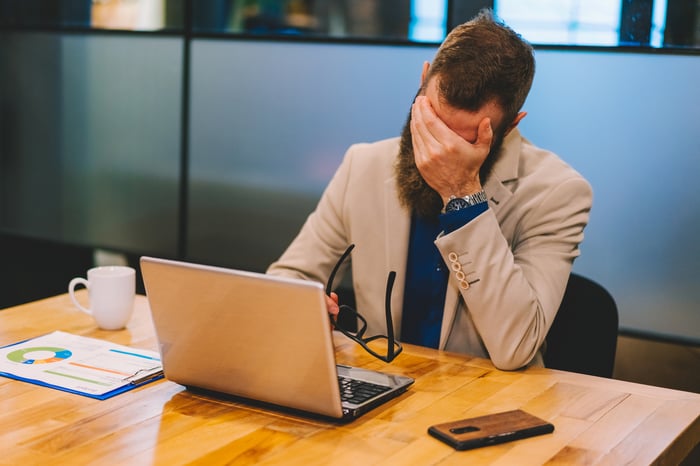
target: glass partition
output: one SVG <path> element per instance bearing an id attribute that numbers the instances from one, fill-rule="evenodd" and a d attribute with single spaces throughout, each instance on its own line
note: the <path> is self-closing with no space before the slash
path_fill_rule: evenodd
<path id="1" fill-rule="evenodd" d="M 180 167 L 180 150 L 182 78 L 181 40 L 160 37 L 125 37 L 62 35 L 47 33 L 6 33 L 0 36 L 0 229 L 46 239 L 125 250 L 144 250 L 173 255 L 177 250 Z"/>
<path id="2" fill-rule="evenodd" d="M 218 33 L 242 35 L 384 40 L 399 40 L 415 42 L 440 42 L 451 28 L 471 18 L 482 8 L 491 8 L 533 44 L 541 45 L 672 48 L 683 47 L 700 47 L 700 5 L 694 0 L 418 0 L 252 0 L 245 1 L 222 0 L 194 2 L 194 31 L 202 33 Z"/>
<path id="3" fill-rule="evenodd" d="M 184 8 L 186 0 L 0 0 L 0 26 L 9 27 L 75 29 L 97 29 L 143 31 L 182 31 L 184 27 Z"/>
<path id="4" fill-rule="evenodd" d="M 242 1 L 197 2 L 193 5 L 194 31 L 199 32 L 211 32 L 265 36 L 280 36 L 291 37 L 418 41 L 438 42 L 445 36 L 447 9 L 445 0 L 438 1 L 392 0 L 327 0 L 323 1 L 303 0 L 264 1 Z"/>
<path id="5" fill-rule="evenodd" d="M 450 29 L 474 16 L 481 8 L 489 7 L 534 45 L 692 49 L 700 48 L 700 4 L 695 0 L 351 0 L 0 0 L 0 27 L 46 27 L 70 29 L 185 32 L 202 35 L 228 35 L 313 40 L 393 41 L 439 43 Z"/>

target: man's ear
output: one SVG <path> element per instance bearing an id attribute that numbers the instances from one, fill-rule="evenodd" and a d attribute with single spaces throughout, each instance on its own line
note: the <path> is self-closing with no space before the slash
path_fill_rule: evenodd
<path id="1" fill-rule="evenodd" d="M 430 63 L 426 60 L 423 64 L 421 75 L 421 82 L 420 80 L 421 87 L 425 84 L 425 80 L 427 77 L 428 72 L 430 67 Z"/>
<path id="2" fill-rule="evenodd" d="M 527 112 L 519 112 L 516 116 L 512 123 L 508 126 L 504 134 L 504 136 L 514 129 L 527 114 Z"/>

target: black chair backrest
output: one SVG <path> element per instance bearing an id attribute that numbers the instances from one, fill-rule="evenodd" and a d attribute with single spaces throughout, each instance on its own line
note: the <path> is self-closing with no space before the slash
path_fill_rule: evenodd
<path id="1" fill-rule="evenodd" d="M 546 339 L 547 344 L 544 356 L 545 367 L 605 377 L 612 377 L 617 343 L 619 318 L 615 300 L 607 290 L 599 284 L 583 276 L 571 273 L 563 300 Z"/>

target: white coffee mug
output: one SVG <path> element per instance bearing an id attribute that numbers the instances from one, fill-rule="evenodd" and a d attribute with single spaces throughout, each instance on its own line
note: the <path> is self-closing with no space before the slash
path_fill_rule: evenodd
<path id="1" fill-rule="evenodd" d="M 106 330 L 115 330 L 124 328 L 132 316 L 135 297 L 135 271 L 132 267 L 120 266 L 100 266 L 88 270 L 86 279 L 79 277 L 71 279 L 68 288 L 70 297 L 74 304 L 82 311 L 92 315 L 99 327 Z M 81 284 L 88 289 L 89 309 L 82 306 L 75 297 L 75 287 Z"/>

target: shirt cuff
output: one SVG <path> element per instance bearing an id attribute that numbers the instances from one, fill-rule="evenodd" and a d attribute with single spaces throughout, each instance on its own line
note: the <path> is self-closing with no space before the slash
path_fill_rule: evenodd
<path id="1" fill-rule="evenodd" d="M 488 209 L 488 202 L 483 202 L 478 204 L 454 211 L 443 213 L 439 216 L 440 227 L 445 232 L 443 233 L 448 234 L 462 227 L 477 217 Z"/>

